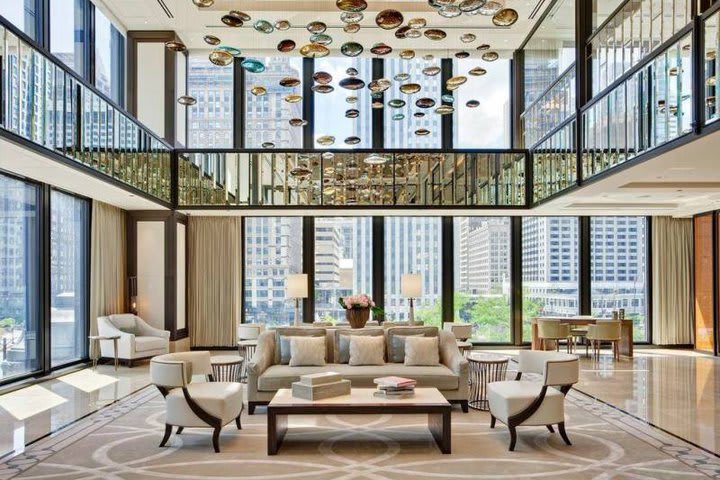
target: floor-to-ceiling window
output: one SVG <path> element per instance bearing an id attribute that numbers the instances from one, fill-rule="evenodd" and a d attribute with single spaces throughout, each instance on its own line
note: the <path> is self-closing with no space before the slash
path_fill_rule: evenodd
<path id="1" fill-rule="evenodd" d="M 189 108 L 188 115 L 188 136 L 187 143 L 189 148 L 232 148 L 234 139 L 233 134 L 233 103 L 234 99 L 233 84 L 233 66 L 222 67 L 214 65 L 208 60 L 209 51 L 191 51 L 188 60 L 188 94 L 196 99 L 197 103 Z"/>
<path id="2" fill-rule="evenodd" d="M 87 4 L 85 0 L 50 0 L 50 49 L 53 54 L 80 75 L 84 75 L 84 57 L 87 37 L 86 12 Z"/>
<path id="3" fill-rule="evenodd" d="M 95 7 L 95 86 L 119 104 L 123 106 L 125 99 L 125 38 L 100 9 Z"/>
<path id="4" fill-rule="evenodd" d="M 566 317 L 579 314 L 579 222 L 577 217 L 524 217 L 522 221 L 522 282 L 523 304 L 523 340 L 530 341 L 530 320 L 536 316 L 545 316 Z"/>
<path id="5" fill-rule="evenodd" d="M 0 3 L 0 15 L 7 19 L 15 26 L 33 39 L 37 40 L 37 9 L 38 5 L 36 0 L 2 0 Z"/>
<path id="6" fill-rule="evenodd" d="M 40 369 L 41 344 L 39 282 L 40 262 L 39 239 L 39 187 L 4 175 L 0 175 L 0 380 L 35 371 Z"/>
<path id="7" fill-rule="evenodd" d="M 614 310 L 625 309 L 625 317 L 634 320 L 634 341 L 648 341 L 647 270 L 647 217 L 591 217 L 591 292 L 592 312 L 594 316 L 611 317 Z"/>
<path id="8" fill-rule="evenodd" d="M 88 244 L 89 214 L 89 201 L 57 191 L 51 193 L 50 238 L 51 242 L 50 255 L 50 311 L 51 333 L 51 363 L 53 367 L 86 357 L 87 340 L 88 270 L 89 253 Z"/>
<path id="9" fill-rule="evenodd" d="M 285 57 L 255 57 L 245 60 L 245 62 L 261 62 L 265 68 L 262 72 L 256 73 L 246 70 L 245 112 L 246 116 L 245 131 L 247 148 L 303 148 L 303 128 L 291 125 L 289 120 L 302 118 L 303 109 L 302 96 L 302 58 Z"/>
<path id="10" fill-rule="evenodd" d="M 303 273 L 302 252 L 302 217 L 246 217 L 244 232 L 244 293 L 243 306 L 245 323 L 262 323 L 268 325 L 286 325 L 294 322 L 294 301 L 286 297 L 286 278 L 288 274 Z"/>
<path id="11" fill-rule="evenodd" d="M 454 322 L 473 324 L 473 341 L 489 343 L 510 343 L 512 338 L 511 301 L 511 222 L 509 217 L 455 217 L 454 222 L 454 275 Z"/>
<path id="12" fill-rule="evenodd" d="M 315 275 L 315 320 L 340 322 L 345 321 L 345 312 L 338 303 L 339 297 L 355 294 L 366 294 L 372 297 L 372 219 L 368 217 L 315 217 L 315 257 L 314 261 Z"/>
<path id="13" fill-rule="evenodd" d="M 389 321 L 407 321 L 409 313 L 409 301 L 402 294 L 402 275 L 412 273 L 421 275 L 422 295 L 415 299 L 415 321 L 423 321 L 427 325 L 441 326 L 442 319 L 442 217 L 386 217 L 385 222 L 385 270 L 384 274 L 385 284 L 385 299 L 384 303 L 385 319 Z"/>

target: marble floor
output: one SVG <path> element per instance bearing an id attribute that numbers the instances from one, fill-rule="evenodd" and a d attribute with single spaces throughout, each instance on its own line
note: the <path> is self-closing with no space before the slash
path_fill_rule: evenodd
<path id="1" fill-rule="evenodd" d="M 690 351 L 657 349 L 636 349 L 634 358 L 614 361 L 609 353 L 604 353 L 598 361 L 582 358 L 580 383 L 576 386 L 578 390 L 720 456 L 720 359 Z M 69 424 L 148 385 L 148 367 L 146 362 L 131 369 L 122 366 L 116 373 L 110 365 L 100 365 L 97 370 L 84 369 L 0 396 L 0 423 L 4 428 L 0 428 L 0 460 L 23 452 L 25 446 Z M 507 349 L 493 352 L 514 355 L 518 350 Z"/>

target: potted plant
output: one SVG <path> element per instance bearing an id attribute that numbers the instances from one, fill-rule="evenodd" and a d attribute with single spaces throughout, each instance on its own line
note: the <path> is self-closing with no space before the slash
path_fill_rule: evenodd
<path id="1" fill-rule="evenodd" d="M 352 328 L 363 328 L 369 319 L 370 312 L 372 311 L 374 315 L 382 315 L 382 309 L 376 306 L 371 297 L 365 294 L 359 294 L 338 298 L 339 305 L 346 311 L 346 319 Z"/>

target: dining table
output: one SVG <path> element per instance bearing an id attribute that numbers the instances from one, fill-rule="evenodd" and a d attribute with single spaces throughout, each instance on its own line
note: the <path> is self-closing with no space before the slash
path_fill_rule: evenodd
<path id="1" fill-rule="evenodd" d="M 599 322 L 608 321 L 612 321 L 612 319 L 587 316 L 555 317 L 551 316 L 542 316 L 540 317 L 535 317 L 531 319 L 531 346 L 532 350 L 541 350 L 541 343 L 538 334 L 538 320 L 552 320 L 578 327 L 593 325 Z M 621 338 L 619 344 L 620 356 L 633 357 L 633 321 L 629 319 L 618 320 L 621 322 Z M 545 341 L 545 349 L 552 349 L 556 346 L 553 341 Z"/>

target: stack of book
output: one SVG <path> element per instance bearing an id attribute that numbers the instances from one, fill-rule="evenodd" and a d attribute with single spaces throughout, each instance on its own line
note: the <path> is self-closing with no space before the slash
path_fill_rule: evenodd
<path id="1" fill-rule="evenodd" d="M 377 385 L 377 389 L 374 393 L 374 396 L 379 398 L 394 399 L 403 399 L 413 397 L 417 380 L 394 376 L 388 376 L 374 379 L 374 383 Z"/>
<path id="2" fill-rule="evenodd" d="M 350 380 L 344 380 L 339 373 L 331 372 L 320 373 L 304 375 L 300 376 L 300 381 L 292 383 L 292 396 L 298 398 L 309 400 L 318 400 L 350 394 L 351 386 Z"/>

